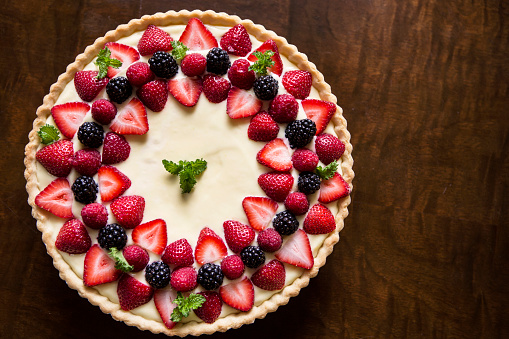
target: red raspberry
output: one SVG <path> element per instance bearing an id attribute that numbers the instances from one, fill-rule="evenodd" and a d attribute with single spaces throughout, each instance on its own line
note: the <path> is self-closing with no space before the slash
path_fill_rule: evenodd
<path id="1" fill-rule="evenodd" d="M 196 270 L 192 267 L 181 267 L 174 270 L 171 275 L 170 281 L 171 287 L 177 291 L 181 292 L 185 292 L 193 290 L 197 285 L 197 274 Z"/>
<path id="2" fill-rule="evenodd" d="M 159 112 L 163 110 L 165 106 L 168 99 L 168 89 L 166 81 L 160 79 L 149 82 L 140 87 L 135 93 L 138 97 L 146 107 L 154 112 Z"/>
<path id="3" fill-rule="evenodd" d="M 92 203 L 86 205 L 82 208 L 81 213 L 82 219 L 85 225 L 93 229 L 100 229 L 106 225 L 108 220 L 108 214 L 107 210 L 105 206 L 99 203 Z"/>
<path id="4" fill-rule="evenodd" d="M 117 113 L 117 108 L 113 103 L 106 99 L 100 99 L 95 101 L 94 101 L 91 108 L 91 112 L 93 119 L 100 123 L 100 124 L 107 125 L 114 119 Z"/>
<path id="5" fill-rule="evenodd" d="M 134 86 L 139 87 L 155 79 L 155 75 L 150 69 L 149 64 L 144 62 L 138 62 L 129 66 L 126 72 L 126 75 L 130 83 Z"/>
<path id="6" fill-rule="evenodd" d="M 205 72 L 207 63 L 206 57 L 198 53 L 193 53 L 185 56 L 181 63 L 181 69 L 184 74 L 189 77 L 199 76 Z"/>
<path id="7" fill-rule="evenodd" d="M 218 103 L 224 101 L 228 96 L 229 91 L 231 87 L 231 83 L 226 79 L 220 76 L 212 74 L 208 74 L 204 76 L 202 88 L 203 88 L 203 92 L 209 101 L 213 103 Z"/>
<path id="8" fill-rule="evenodd" d="M 293 70 L 285 73 L 282 79 L 282 83 L 287 92 L 293 96 L 298 99 L 304 99 L 309 96 L 312 84 L 312 77 L 310 73 L 306 71 L 300 70 Z"/>
<path id="9" fill-rule="evenodd" d="M 193 251 L 191 246 L 186 239 L 180 239 L 170 244 L 166 247 L 162 256 L 161 260 L 168 265 L 181 266 L 191 266 L 194 262 Z"/>
<path id="10" fill-rule="evenodd" d="M 309 207 L 309 203 L 305 194 L 301 192 L 291 192 L 286 198 L 284 202 L 285 207 L 290 211 L 296 215 L 302 215 L 306 213 L 308 211 Z"/>
<path id="11" fill-rule="evenodd" d="M 206 291 L 197 293 L 205 297 L 206 301 L 197 309 L 193 312 L 202 320 L 206 323 L 213 323 L 218 318 L 221 313 L 222 305 L 222 301 L 220 296 L 218 292 L 212 291 Z"/>
<path id="12" fill-rule="evenodd" d="M 129 157 L 131 148 L 125 137 L 113 132 L 109 132 L 105 135 L 103 147 L 102 160 L 103 164 L 115 164 L 124 161 Z"/>
<path id="13" fill-rule="evenodd" d="M 234 254 L 226 257 L 222 260 L 221 265 L 221 269 L 226 278 L 231 280 L 239 278 L 243 273 L 245 269 L 244 264 L 242 260 L 238 255 Z"/>
<path id="14" fill-rule="evenodd" d="M 318 135 L 315 141 L 315 149 L 320 161 L 327 165 L 340 158 L 344 152 L 345 148 L 345 144 L 340 140 L 336 137 L 332 135 L 327 133 L 322 134 Z"/>
<path id="15" fill-rule="evenodd" d="M 126 260 L 129 264 L 133 266 L 132 272 L 138 272 L 144 269 L 148 263 L 150 258 L 148 252 L 144 249 L 136 245 L 131 245 L 123 248 L 123 255 Z"/>
<path id="16" fill-rule="evenodd" d="M 280 127 L 269 114 L 264 111 L 262 111 L 256 115 L 252 118 L 248 127 L 248 138 L 255 141 L 270 141 L 276 138 L 279 132 Z"/>
<path id="17" fill-rule="evenodd" d="M 228 71 L 228 77 L 233 87 L 234 86 L 243 89 L 248 90 L 252 87 L 254 82 L 256 78 L 255 71 L 249 70 L 250 62 L 245 59 L 239 59 L 234 61 L 232 65 Z"/>
<path id="18" fill-rule="evenodd" d="M 95 149 L 83 149 L 78 151 L 74 154 L 73 161 L 73 166 L 79 174 L 83 175 L 92 176 L 96 174 L 101 165 L 101 156 L 100 152 Z"/>
<path id="19" fill-rule="evenodd" d="M 268 252 L 275 252 L 281 248 L 282 242 L 282 238 L 280 234 L 273 228 L 267 228 L 267 229 L 260 231 L 258 235 L 257 240 L 258 244 L 263 251 Z"/>
<path id="20" fill-rule="evenodd" d="M 290 122 L 296 119 L 298 112 L 299 106 L 296 100 L 292 95 L 286 94 L 282 94 L 275 97 L 272 101 L 270 105 L 269 113 L 277 123 L 285 123 Z"/>
<path id="21" fill-rule="evenodd" d="M 292 161 L 294 168 L 301 172 L 306 171 L 313 172 L 316 168 L 319 162 L 319 158 L 318 158 L 317 154 L 308 149 L 301 148 L 294 151 L 292 157 Z"/>

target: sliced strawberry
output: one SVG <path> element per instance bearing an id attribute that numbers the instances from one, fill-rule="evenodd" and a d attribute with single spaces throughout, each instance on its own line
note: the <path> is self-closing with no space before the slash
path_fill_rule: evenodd
<path id="1" fill-rule="evenodd" d="M 227 113 L 230 118 L 236 119 L 253 116 L 261 110 L 263 102 L 250 92 L 236 87 L 232 87 L 228 94 L 227 101 Z"/>
<path id="2" fill-rule="evenodd" d="M 116 198 L 123 194 L 131 185 L 131 181 L 128 177 L 113 166 L 103 165 L 98 172 L 98 176 L 99 190 L 101 197 L 101 201 L 106 202 L 111 201 Z"/>
<path id="3" fill-rule="evenodd" d="M 219 290 L 220 295 L 223 302 L 232 307 L 238 310 L 245 312 L 249 311 L 253 307 L 254 303 L 254 288 L 252 283 L 247 277 L 243 277 L 245 278 L 239 281 L 235 281 L 225 285 L 222 285 Z"/>
<path id="4" fill-rule="evenodd" d="M 109 42 L 104 45 L 112 52 L 110 57 L 122 61 L 122 66 L 118 68 L 114 68 L 110 66 L 108 69 L 107 76 L 112 79 L 113 77 L 123 70 L 128 68 L 129 65 L 140 59 L 140 55 L 137 50 L 132 47 L 122 44 L 115 42 Z"/>
<path id="5" fill-rule="evenodd" d="M 274 61 L 274 65 L 267 69 L 271 72 L 280 76 L 281 76 L 283 68 L 282 60 L 278 50 L 277 44 L 271 39 L 265 41 L 262 45 L 255 50 L 263 53 L 268 50 L 275 52 L 271 59 Z M 248 57 L 249 61 L 255 62 L 259 59 L 252 53 Z"/>
<path id="6" fill-rule="evenodd" d="M 73 193 L 67 178 L 58 178 L 53 181 L 35 197 L 35 204 L 39 207 L 61 218 L 72 218 L 73 216 L 72 208 L 73 198 Z"/>
<path id="7" fill-rule="evenodd" d="M 167 244 L 167 227 L 165 221 L 161 219 L 157 219 L 141 224 L 137 226 L 133 229 L 132 236 L 133 241 L 140 246 L 157 254 L 160 255 L 162 254 Z"/>
<path id="8" fill-rule="evenodd" d="M 171 320 L 171 315 L 175 307 L 177 307 L 177 304 L 172 302 L 177 298 L 177 293 L 174 289 L 167 287 L 169 288 L 159 289 L 155 290 L 154 295 L 154 302 L 157 309 L 163 322 L 168 329 L 172 329 L 177 323 Z"/>
<path id="9" fill-rule="evenodd" d="M 215 232 L 211 229 L 208 227 L 204 227 L 200 232 L 198 239 L 198 242 L 204 238 L 204 237 L 208 236 L 212 236 L 214 237 L 222 240 L 222 238 Z"/>
<path id="10" fill-rule="evenodd" d="M 148 132 L 149 128 L 146 110 L 142 102 L 138 98 L 133 98 L 132 100 L 119 110 L 116 116 L 109 127 L 112 131 L 122 135 L 142 135 Z"/>
<path id="11" fill-rule="evenodd" d="M 227 256 L 227 249 L 225 244 L 221 238 L 213 231 L 209 228 L 205 227 L 200 233 L 197 244 L 195 250 L 195 258 L 197 263 L 201 265 L 219 260 Z"/>
<path id="12" fill-rule="evenodd" d="M 91 246 L 91 239 L 85 226 L 80 220 L 76 219 L 71 219 L 66 222 L 63 225 L 60 229 L 55 242 L 55 245 L 58 250 L 64 252 L 71 254 L 79 254 L 86 253 Z"/>
<path id="13" fill-rule="evenodd" d="M 254 285 L 262 289 L 272 291 L 279 290 L 283 288 L 285 283 L 286 275 L 285 267 L 279 260 L 274 259 L 269 262 L 256 271 L 252 276 L 252 281 Z"/>
<path id="14" fill-rule="evenodd" d="M 193 78 L 187 77 L 171 79 L 168 82 L 168 89 L 175 99 L 183 105 L 189 107 L 195 106 L 199 99 L 200 95 L 202 91 L 202 81 L 200 77 Z"/>
<path id="15" fill-rule="evenodd" d="M 219 47 L 217 41 L 213 34 L 206 28 L 202 21 L 197 18 L 191 18 L 188 22 L 186 27 L 179 40 L 181 42 L 188 47 L 191 51 L 204 50 L 208 50 L 214 47 Z"/>
<path id="16" fill-rule="evenodd" d="M 115 268 L 115 262 L 98 244 L 94 244 L 88 251 L 85 256 L 84 263 L 83 279 L 85 286 L 89 286 L 89 287 L 111 282 L 116 281 L 122 273 L 122 271 Z"/>
<path id="17" fill-rule="evenodd" d="M 333 215 L 329 209 L 325 206 L 321 204 L 314 204 L 311 208 L 306 216 L 303 224 L 303 228 L 306 233 L 311 234 L 326 234 L 331 232 L 335 230 L 336 226 L 335 219 Z"/>
<path id="18" fill-rule="evenodd" d="M 119 303 L 122 310 L 128 311 L 134 309 L 147 303 L 151 300 L 154 292 L 154 290 L 152 287 L 141 282 L 132 276 L 128 274 L 123 274 L 120 279 L 117 286 L 117 294 L 119 299 Z"/>
<path id="19" fill-rule="evenodd" d="M 259 163 L 277 171 L 285 172 L 291 170 L 293 166 L 291 158 L 290 151 L 288 147 L 282 139 L 278 138 L 267 143 L 257 154 L 256 158 Z"/>
<path id="20" fill-rule="evenodd" d="M 252 50 L 252 44 L 248 32 L 242 24 L 237 24 L 237 25 L 228 30 L 221 38 L 220 43 L 222 49 L 227 51 L 230 54 L 242 57 L 244 57 Z"/>
<path id="21" fill-rule="evenodd" d="M 94 100 L 97 96 L 104 88 L 109 82 L 108 76 L 101 79 L 97 79 L 98 71 L 86 70 L 88 71 L 80 71 L 76 72 L 74 79 L 74 83 L 76 91 L 79 96 L 82 100 L 90 102 L 90 101 Z"/>
<path id="22" fill-rule="evenodd" d="M 323 180 L 320 185 L 320 188 L 318 201 L 322 203 L 326 204 L 339 199 L 345 197 L 349 195 L 351 191 L 349 184 L 345 181 L 339 173 L 335 173 L 333 177 L 327 180 Z"/>
<path id="23" fill-rule="evenodd" d="M 254 229 L 250 226 L 239 222 L 234 220 L 228 220 L 223 223 L 225 238 L 226 242 L 231 250 L 236 253 L 240 253 L 242 249 L 251 244 L 255 237 L 255 233 Z"/>
<path id="24" fill-rule="evenodd" d="M 280 250 L 275 253 L 275 257 L 280 260 L 284 262 L 295 266 L 300 267 L 307 269 L 312 268 L 314 264 L 314 260 L 311 249 L 309 239 L 305 231 L 299 228 L 293 235 L 287 237 L 287 238 Z"/>
<path id="25" fill-rule="evenodd" d="M 301 103 L 304 110 L 308 119 L 314 120 L 317 129 L 316 136 L 323 132 L 329 123 L 332 117 L 336 111 L 336 105 L 330 102 L 316 99 L 304 99 Z"/>
<path id="26" fill-rule="evenodd" d="M 143 34 L 139 41 L 137 46 L 139 51 L 142 56 L 145 56 L 153 54 L 158 51 L 168 51 L 172 50 L 171 41 L 174 41 L 169 34 L 165 32 L 161 29 L 154 25 L 149 25 Z"/>
<path id="27" fill-rule="evenodd" d="M 72 141 L 68 140 L 59 140 L 41 149 L 36 153 L 36 158 L 49 173 L 58 177 L 64 177 L 68 176 L 73 166 L 74 150 Z"/>
<path id="28" fill-rule="evenodd" d="M 258 197 L 250 196 L 244 198 L 242 204 L 244 210 L 248 219 L 249 223 L 255 230 L 260 231 L 266 229 L 272 220 L 278 208 L 278 203 L 271 199 L 267 197 Z"/>
<path id="29" fill-rule="evenodd" d="M 82 123 L 85 116 L 90 109 L 90 107 L 87 103 L 79 102 L 70 102 L 64 104 L 56 105 L 51 109 L 51 113 L 56 125 L 61 132 L 66 138 L 72 139 L 78 130 Z"/>

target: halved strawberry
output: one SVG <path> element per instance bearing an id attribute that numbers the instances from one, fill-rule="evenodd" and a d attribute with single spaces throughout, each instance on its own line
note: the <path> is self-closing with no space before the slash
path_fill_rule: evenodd
<path id="1" fill-rule="evenodd" d="M 119 278 L 122 273 L 122 271 L 115 268 L 115 261 L 97 244 L 93 244 L 85 255 L 84 264 L 83 281 L 85 285 L 90 287 L 115 281 Z"/>
<path id="2" fill-rule="evenodd" d="M 73 193 L 67 178 L 57 178 L 51 182 L 48 186 L 37 195 L 35 199 L 35 204 L 39 207 L 50 212 L 55 215 L 62 218 L 72 218 L 73 216 L 72 208 L 73 198 Z"/>
<path id="3" fill-rule="evenodd" d="M 103 165 L 98 171 L 98 176 L 99 190 L 101 197 L 101 201 L 106 202 L 111 201 L 121 195 L 131 186 L 131 182 L 129 178 L 115 167 L 106 165 Z"/>
<path id="4" fill-rule="evenodd" d="M 97 79 L 98 71 L 86 70 L 88 71 L 79 71 L 75 73 L 74 79 L 74 83 L 76 91 L 79 96 L 82 100 L 90 102 L 90 101 L 94 100 L 97 96 L 104 88 L 109 82 L 108 76 L 101 79 Z"/>
<path id="5" fill-rule="evenodd" d="M 225 285 L 222 285 L 219 290 L 219 293 L 223 302 L 232 307 L 238 310 L 245 312 L 249 311 L 253 307 L 254 303 L 254 288 L 252 283 L 249 278 L 245 277 L 239 281 L 235 281 Z"/>
<path id="6" fill-rule="evenodd" d="M 236 253 L 240 253 L 242 249 L 251 244 L 255 237 L 255 233 L 254 229 L 250 226 L 239 222 L 234 220 L 228 220 L 223 223 L 225 238 L 226 242 L 231 250 Z"/>
<path id="7" fill-rule="evenodd" d="M 155 290 L 153 297 L 154 297 L 154 302 L 163 322 L 168 329 L 172 329 L 177 323 L 171 320 L 171 315 L 175 307 L 177 307 L 177 304 L 172 302 L 177 298 L 177 293 L 174 289 L 167 287 L 169 288 L 159 289 Z"/>
<path id="8" fill-rule="evenodd" d="M 249 223 L 255 230 L 260 231 L 266 229 L 272 220 L 278 208 L 278 203 L 271 199 L 267 197 L 262 197 L 248 196 L 243 199 L 242 205 L 248 219 Z"/>
<path id="9" fill-rule="evenodd" d="M 142 102 L 138 98 L 133 98 L 132 100 L 119 110 L 116 116 L 110 125 L 110 129 L 114 132 L 124 135 L 142 135 L 148 132 L 149 128 L 146 110 Z"/>
<path id="10" fill-rule="evenodd" d="M 213 34 L 208 30 L 200 19 L 196 18 L 191 18 L 188 22 L 186 27 L 179 40 L 191 50 L 208 50 L 214 47 L 219 47 L 217 41 Z"/>
<path id="11" fill-rule="evenodd" d="M 161 219 L 157 219 L 141 224 L 137 226 L 133 229 L 132 236 L 133 241 L 140 246 L 157 254 L 161 255 L 166 247 L 167 241 L 167 227 L 165 221 Z"/>
<path id="12" fill-rule="evenodd" d="M 48 145 L 37 151 L 36 158 L 49 173 L 58 177 L 64 177 L 68 176 L 73 166 L 74 150 L 72 141 L 68 140 L 59 140 L 49 145 Z"/>
<path id="13" fill-rule="evenodd" d="M 228 94 L 227 101 L 227 113 L 229 117 L 235 119 L 253 116 L 261 110 L 263 102 L 250 92 L 236 87 L 232 87 Z"/>
<path id="14" fill-rule="evenodd" d="M 109 42 L 104 45 L 112 52 L 110 57 L 121 61 L 122 63 L 121 67 L 117 68 L 110 67 L 108 68 L 107 77 L 112 78 L 116 75 L 123 70 L 128 68 L 129 65 L 140 59 L 140 55 L 137 50 L 132 47 L 122 44 L 115 42 Z"/>
<path id="15" fill-rule="evenodd" d="M 314 120 L 317 130 L 316 135 L 321 134 L 325 129 L 329 123 L 332 117 L 336 111 L 336 105 L 330 102 L 316 99 L 304 99 L 301 103 L 304 110 L 308 119 Z"/>
<path id="16" fill-rule="evenodd" d="M 311 208 L 305 218 L 303 224 L 303 228 L 306 233 L 311 234 L 326 234 L 331 232 L 335 230 L 336 226 L 335 219 L 333 215 L 329 209 L 325 206 L 321 204 L 314 204 Z"/>
<path id="17" fill-rule="evenodd" d="M 161 29 L 154 25 L 149 25 L 143 34 L 139 41 L 137 46 L 139 51 L 142 56 L 145 56 L 153 54 L 157 51 L 168 51 L 172 50 L 171 41 L 174 41 L 169 34 L 165 32 Z"/>
<path id="18" fill-rule="evenodd" d="M 249 55 L 248 60 L 254 62 L 255 62 L 259 59 L 253 54 L 256 51 L 263 53 L 268 50 L 275 52 L 271 59 L 274 61 L 274 65 L 267 69 L 271 72 L 280 76 L 281 76 L 283 68 L 282 60 L 278 50 L 277 44 L 271 39 L 267 40 L 259 47 Z"/>
<path id="19" fill-rule="evenodd" d="M 51 109 L 51 113 L 56 125 L 62 134 L 67 138 L 72 139 L 78 130 L 82 123 L 85 116 L 90 109 L 90 107 L 87 103 L 81 102 L 70 102 L 64 104 L 56 105 Z"/>
<path id="20" fill-rule="evenodd" d="M 182 78 L 170 79 L 168 82 L 168 89 L 175 99 L 183 105 L 189 107 L 195 106 L 199 99 L 200 95 L 202 91 L 202 81 L 200 77 L 191 78 L 189 77 L 184 77 Z"/>
<path id="21" fill-rule="evenodd" d="M 226 246 L 224 242 L 214 231 L 207 227 L 204 227 L 200 233 L 195 250 L 195 259 L 197 263 L 201 265 L 219 260 L 227 256 L 227 250 Z"/>
<path id="22" fill-rule="evenodd" d="M 259 163 L 277 171 L 285 172 L 291 170 L 293 166 L 292 162 L 289 148 L 281 138 L 276 138 L 265 145 L 257 154 L 256 158 Z"/>
<path id="23" fill-rule="evenodd" d="M 292 235 L 287 237 L 287 238 L 280 250 L 275 253 L 275 257 L 280 260 L 284 262 L 295 266 L 300 267 L 307 269 L 312 268 L 314 264 L 314 260 L 308 236 L 304 230 L 299 229 Z"/>
<path id="24" fill-rule="evenodd" d="M 326 204 L 344 197 L 349 196 L 351 189 L 349 185 L 343 178 L 339 173 L 335 173 L 333 177 L 327 180 L 323 180 L 320 185 L 320 188 L 318 201 L 322 203 Z"/>
<path id="25" fill-rule="evenodd" d="M 117 294 L 119 299 L 119 303 L 122 310 L 128 311 L 138 307 L 147 303 L 151 300 L 154 292 L 154 290 L 152 287 L 141 282 L 132 276 L 125 273 L 121 277 L 118 283 L 117 288 Z"/>

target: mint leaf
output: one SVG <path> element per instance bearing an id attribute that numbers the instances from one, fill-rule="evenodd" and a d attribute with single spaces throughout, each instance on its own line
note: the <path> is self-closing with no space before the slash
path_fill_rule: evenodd
<path id="1" fill-rule="evenodd" d="M 171 320 L 174 322 L 178 322 L 189 315 L 191 311 L 200 307 L 201 307 L 206 300 L 203 296 L 199 294 L 191 293 L 187 298 L 183 296 L 181 292 L 178 292 L 177 297 L 173 302 L 178 305 L 173 311 L 171 315 Z"/>
<path id="2" fill-rule="evenodd" d="M 183 42 L 173 40 L 175 41 L 171 41 L 171 45 L 173 48 L 171 52 L 170 53 L 176 61 L 177 60 L 181 60 L 185 57 L 187 52 L 190 49 L 182 43 Z"/>
<path id="3" fill-rule="evenodd" d="M 109 256 L 113 258 L 115 261 L 115 268 L 120 270 L 124 272 L 129 272 L 133 270 L 134 268 L 133 266 L 129 264 L 123 255 L 122 251 L 118 250 L 116 247 L 112 247 L 109 251 Z"/>
<path id="4" fill-rule="evenodd" d="M 253 52 L 253 55 L 257 57 L 258 59 L 255 63 L 251 65 L 248 69 L 253 71 L 257 73 L 259 75 L 267 75 L 267 69 L 274 65 L 274 61 L 271 59 L 274 54 L 274 52 L 270 50 L 268 50 L 263 53 L 262 53 L 258 51 Z"/>
<path id="5" fill-rule="evenodd" d="M 178 164 L 172 161 L 162 160 L 163 165 L 167 171 L 171 174 L 179 176 L 180 184 L 183 193 L 190 193 L 195 184 L 197 183 L 196 176 L 202 173 L 207 167 L 207 162 L 202 159 L 197 159 L 194 161 L 180 160 Z"/>
<path id="6" fill-rule="evenodd" d="M 165 159 L 163 160 L 162 161 L 163 165 L 166 170 L 167 171 L 172 174 L 177 175 L 181 172 L 184 166 L 183 165 L 181 160 L 180 164 L 177 164 L 172 161 L 169 161 Z"/>
<path id="7" fill-rule="evenodd" d="M 43 144 L 47 145 L 51 144 L 60 139 L 60 133 L 58 129 L 54 126 L 47 124 L 45 125 L 40 127 L 39 131 L 37 132 Z"/>
<path id="8" fill-rule="evenodd" d="M 190 167 L 188 167 L 179 173 L 180 184 L 181 190 L 182 188 L 182 193 L 189 193 L 192 189 L 196 183 L 195 175 Z"/>
<path id="9" fill-rule="evenodd" d="M 100 51 L 94 64 L 98 66 L 99 67 L 99 71 L 97 77 L 99 79 L 106 77 L 109 66 L 116 68 L 118 68 L 122 65 L 121 61 L 117 59 L 111 58 L 111 51 L 106 47 Z"/>
<path id="10" fill-rule="evenodd" d="M 325 180 L 332 178 L 338 169 L 338 164 L 335 160 L 333 162 L 326 166 L 325 167 L 319 166 L 316 168 L 315 173 L 319 175 L 320 179 Z"/>
<path id="11" fill-rule="evenodd" d="M 191 167 L 193 171 L 194 175 L 198 175 L 202 173 L 207 167 L 207 163 L 205 160 L 201 159 L 198 159 L 191 163 Z"/>

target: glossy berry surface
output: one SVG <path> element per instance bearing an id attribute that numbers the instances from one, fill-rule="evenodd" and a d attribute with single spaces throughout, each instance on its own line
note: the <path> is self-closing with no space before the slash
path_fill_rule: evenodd
<path id="1" fill-rule="evenodd" d="M 125 231 L 119 224 L 113 223 L 115 224 L 109 224 L 99 230 L 97 239 L 100 246 L 105 249 L 109 249 L 114 247 L 120 250 L 124 248 L 127 242 L 127 236 Z"/>
<path id="2" fill-rule="evenodd" d="M 256 246 L 247 246 L 241 251 L 240 256 L 242 260 L 246 267 L 252 268 L 256 268 L 262 265 L 265 261 L 265 255 L 263 251 L 260 247 Z"/>
<path id="3" fill-rule="evenodd" d="M 106 86 L 106 92 L 110 100 L 118 104 L 122 103 L 131 96 L 132 92 L 132 87 L 130 83 L 126 77 L 119 76 L 114 78 L 110 80 Z"/>
<path id="4" fill-rule="evenodd" d="M 178 65 L 176 61 L 170 53 L 165 52 L 161 51 L 156 51 L 153 55 L 148 61 L 149 65 L 150 65 L 150 69 L 156 76 L 167 79 L 172 78 L 178 71 Z"/>
<path id="5" fill-rule="evenodd" d="M 299 228 L 299 223 L 297 219 L 293 213 L 287 210 L 280 212 L 275 216 L 273 222 L 273 227 L 279 234 L 284 235 L 290 235 L 294 233 Z"/>
<path id="6" fill-rule="evenodd" d="M 198 273 L 197 282 L 204 288 L 207 290 L 213 290 L 218 288 L 223 283 L 224 275 L 219 265 L 211 263 L 207 263 L 200 267 Z"/>
<path id="7" fill-rule="evenodd" d="M 278 82 L 275 78 L 270 75 L 266 75 L 260 77 L 256 79 L 253 85 L 253 89 L 257 97 L 262 100 L 271 100 L 275 98 L 278 92 Z"/>
<path id="8" fill-rule="evenodd" d="M 299 174 L 298 183 L 297 182 L 299 191 L 307 195 L 313 194 L 315 192 L 320 189 L 320 182 L 321 184 L 320 178 L 317 173 L 311 172 L 302 172 Z"/>
<path id="9" fill-rule="evenodd" d="M 92 148 L 96 148 L 100 147 L 103 143 L 104 135 L 104 128 L 99 124 L 95 122 L 85 122 L 79 127 L 77 135 L 81 143 L 86 146 Z"/>
<path id="10" fill-rule="evenodd" d="M 224 50 L 218 47 L 213 47 L 207 54 L 207 71 L 219 75 L 223 75 L 227 73 L 229 68 L 230 68 L 231 64 L 228 53 Z"/>
<path id="11" fill-rule="evenodd" d="M 86 176 L 79 176 L 74 182 L 71 188 L 74 194 L 75 200 L 84 204 L 89 204 L 95 202 L 97 196 L 98 190 L 98 186 L 92 177 Z"/>
<path id="12" fill-rule="evenodd" d="M 157 261 L 149 264 L 145 269 L 145 278 L 148 284 L 156 289 L 160 289 L 165 287 L 169 284 L 170 280 L 170 269 L 168 265 L 161 261 Z"/>
<path id="13" fill-rule="evenodd" d="M 304 147 L 310 143 L 313 139 L 316 133 L 316 125 L 312 120 L 308 119 L 302 119 L 290 122 L 285 130 L 285 136 L 289 141 L 291 148 L 300 148 Z"/>

